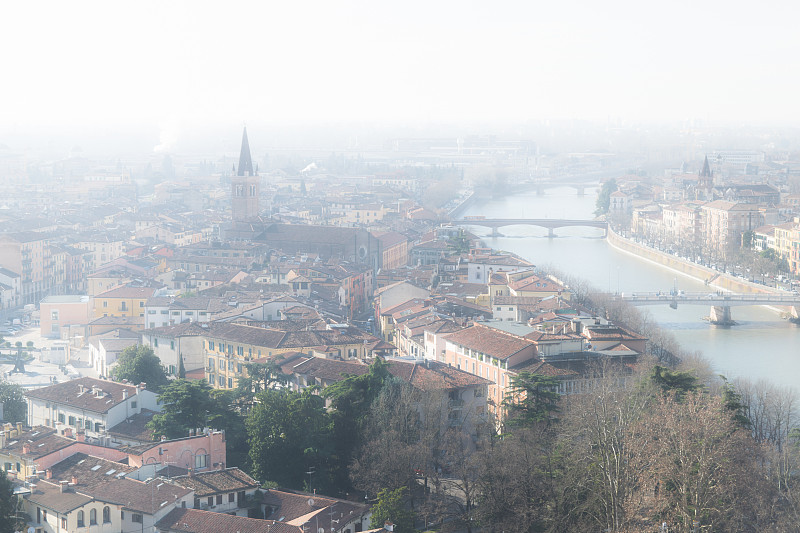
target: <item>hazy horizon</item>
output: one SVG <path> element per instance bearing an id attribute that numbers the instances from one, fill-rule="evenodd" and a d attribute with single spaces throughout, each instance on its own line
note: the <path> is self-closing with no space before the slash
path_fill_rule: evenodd
<path id="1" fill-rule="evenodd" d="M 624 0 L 601 3 L 576 1 L 545 5 L 519 1 L 489 4 L 477 2 L 412 2 L 394 6 L 374 2 L 244 3 L 229 5 L 207 2 L 24 2 L 7 5 L 0 29 L 7 82 L 0 86 L 0 144 L 17 137 L 59 135 L 73 131 L 158 131 L 155 146 L 163 150 L 203 131 L 238 129 L 245 123 L 259 129 L 314 127 L 320 124 L 396 124 L 408 128 L 453 124 L 527 124 L 547 120 L 584 120 L 612 124 L 675 123 L 793 125 L 800 117 L 795 101 L 800 85 L 800 72 L 790 67 L 800 48 L 793 26 L 800 7 L 786 2 L 769 2 L 756 8 L 715 1 L 701 3 L 679 2 L 664 7 Z"/>

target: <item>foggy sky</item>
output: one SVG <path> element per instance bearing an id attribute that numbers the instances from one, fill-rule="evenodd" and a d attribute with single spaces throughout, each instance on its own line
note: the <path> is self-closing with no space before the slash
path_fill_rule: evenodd
<path id="1" fill-rule="evenodd" d="M 91 125 L 111 124 L 156 125 L 165 148 L 184 132 L 217 124 L 252 122 L 294 124 L 344 120 L 400 121 L 523 120 L 544 118 L 769 121 L 790 122 L 799 119 L 800 70 L 796 66 L 800 43 L 794 27 L 800 11 L 796 2 L 681 1 L 664 3 L 634 1 L 482 2 L 447 1 L 365 2 L 180 2 L 138 1 L 132 2 L 6 2 L 0 17 L 0 46 L 4 75 L 0 90 L 0 119 L 5 129 L 74 124 Z"/>

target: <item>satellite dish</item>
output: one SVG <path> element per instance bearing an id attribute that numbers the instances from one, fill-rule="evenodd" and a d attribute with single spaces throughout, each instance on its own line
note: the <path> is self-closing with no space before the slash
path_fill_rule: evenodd
<path id="1" fill-rule="evenodd" d="M 313 506 L 315 502 L 313 498 L 309 498 L 307 502 L 310 507 L 314 507 Z"/>

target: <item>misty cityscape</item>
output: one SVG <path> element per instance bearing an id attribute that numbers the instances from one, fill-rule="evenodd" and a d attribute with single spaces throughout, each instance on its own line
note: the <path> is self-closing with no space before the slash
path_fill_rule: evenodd
<path id="1" fill-rule="evenodd" d="M 360 2 L 277 5 L 170 2 L 64 4 L 45 1 L 6 6 L 0 27 L 7 76 L 0 97 L 0 533 L 581 532 L 800 532 L 800 120 L 794 104 L 800 79 L 791 65 L 800 43 L 793 35 L 797 7 L 776 3 L 761 7 L 721 4 L 646 6 L 621 0 L 602 5 L 579 1 L 552 5 L 456 3 L 385 5 Z"/>

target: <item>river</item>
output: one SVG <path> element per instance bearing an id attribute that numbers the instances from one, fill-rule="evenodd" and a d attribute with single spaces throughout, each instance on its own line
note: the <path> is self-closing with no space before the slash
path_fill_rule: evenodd
<path id="1" fill-rule="evenodd" d="M 780 318 L 776 312 L 765 307 L 732 307 L 732 317 L 738 324 L 732 327 L 713 326 L 702 319 L 709 314 L 709 307 L 684 305 L 674 310 L 665 305 L 639 308 L 644 312 L 650 313 L 664 329 L 671 331 L 685 349 L 702 352 L 716 371 L 730 379 L 741 377 L 753 380 L 766 379 L 776 384 L 796 387 L 800 378 L 800 327 Z M 557 238 L 547 238 L 547 229 L 528 226 L 513 226 L 499 229 L 503 236 L 491 238 L 489 229 L 476 226 L 470 229 L 494 249 L 513 252 L 541 266 L 552 266 L 566 273 L 584 278 L 598 289 L 614 292 L 670 291 L 674 286 L 688 292 L 704 292 L 710 290 L 703 283 L 612 247 L 603 238 L 601 230 L 575 227 L 556 229 Z M 477 201 L 467 208 L 463 215 L 483 215 L 489 218 L 543 218 L 592 219 L 597 188 L 587 188 L 584 196 L 578 196 L 574 188 L 548 188 L 541 197 L 534 192 Z"/>

